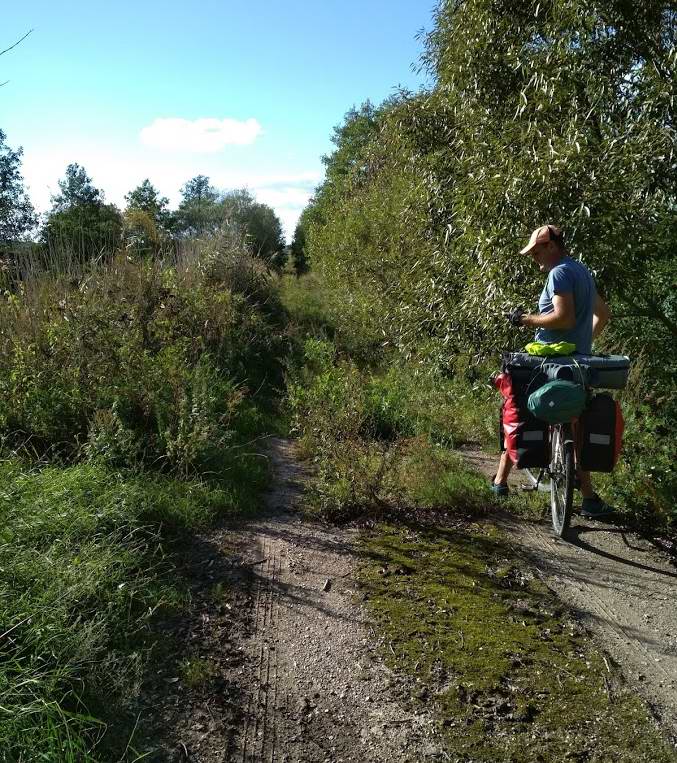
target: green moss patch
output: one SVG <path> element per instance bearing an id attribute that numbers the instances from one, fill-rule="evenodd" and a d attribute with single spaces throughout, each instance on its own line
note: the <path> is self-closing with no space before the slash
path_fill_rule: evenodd
<path id="1" fill-rule="evenodd" d="M 677 761 L 677 754 L 661 736 L 643 703 L 625 688 L 621 675 L 553 596 L 513 555 L 494 526 L 482 523 L 455 529 L 383 526 L 364 540 L 364 549 L 370 559 L 362 579 L 368 603 L 387 640 L 386 658 L 395 669 L 411 674 L 418 681 L 411 703 L 433 702 L 447 753 L 463 761 Z"/>

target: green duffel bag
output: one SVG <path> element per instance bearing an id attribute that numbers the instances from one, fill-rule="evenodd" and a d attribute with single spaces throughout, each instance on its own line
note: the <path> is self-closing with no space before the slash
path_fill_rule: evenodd
<path id="1" fill-rule="evenodd" d="M 528 401 L 528 408 L 534 416 L 551 424 L 565 423 L 580 415 L 585 408 L 586 400 L 586 393 L 583 387 L 572 382 L 563 380 L 554 380 L 547 383 L 530 394 Z"/>

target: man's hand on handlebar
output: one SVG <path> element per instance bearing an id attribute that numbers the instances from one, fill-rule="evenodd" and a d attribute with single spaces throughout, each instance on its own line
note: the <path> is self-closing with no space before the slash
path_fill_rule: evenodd
<path id="1" fill-rule="evenodd" d="M 505 316 L 510 323 L 514 326 L 519 327 L 523 325 L 522 321 L 525 311 L 522 307 L 518 307 L 505 314 Z"/>

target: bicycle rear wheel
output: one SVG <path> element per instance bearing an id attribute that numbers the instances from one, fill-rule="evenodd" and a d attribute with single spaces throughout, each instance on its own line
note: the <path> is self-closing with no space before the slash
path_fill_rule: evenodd
<path id="1" fill-rule="evenodd" d="M 551 474 L 551 505 L 553 530 L 557 536 L 564 537 L 569 527 L 572 510 L 575 470 L 574 459 L 574 446 L 571 425 L 555 425 L 552 430 L 552 457 L 550 470 Z"/>

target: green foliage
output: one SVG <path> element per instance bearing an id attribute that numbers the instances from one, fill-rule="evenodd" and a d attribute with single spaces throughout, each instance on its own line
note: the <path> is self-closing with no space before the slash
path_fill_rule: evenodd
<path id="1" fill-rule="evenodd" d="M 430 90 L 414 95 L 404 93 L 379 107 L 351 111 L 334 135 L 337 150 L 326 158 L 327 177 L 304 216 L 305 251 L 315 272 L 341 304 L 341 320 L 356 325 L 364 315 L 380 335 L 380 343 L 432 371 L 447 375 L 462 359 L 468 365 L 498 357 L 498 351 L 526 343 L 526 331 L 517 336 L 502 316 L 507 307 L 535 302 L 543 281 L 530 259 L 516 255 L 532 228 L 549 221 L 564 226 L 570 251 L 590 268 L 612 309 L 612 324 L 597 344 L 597 350 L 639 355 L 649 336 L 654 350 L 646 355 L 641 383 L 646 393 L 666 401 L 652 430 L 659 435 L 655 448 L 636 431 L 634 413 L 629 416 L 628 458 L 633 459 L 638 436 L 645 443 L 619 497 L 621 504 L 645 515 L 666 516 L 670 481 L 663 479 L 659 490 L 646 490 L 652 463 L 657 469 L 672 453 L 660 433 L 676 429 L 673 377 L 677 371 L 677 306 L 674 289 L 677 189 L 674 99 L 677 41 L 675 12 L 670 3 L 657 0 L 641 5 L 611 0 L 591 6 L 581 0 L 495 2 L 491 0 L 441 1 L 423 61 L 434 81 Z"/>
<path id="2" fill-rule="evenodd" d="M 20 171 L 22 152 L 21 148 L 13 150 L 6 143 L 6 134 L 0 129 L 0 254 L 8 243 L 24 239 L 37 224 L 37 218 L 32 205 L 26 193 Z"/>
<path id="3" fill-rule="evenodd" d="M 201 236 L 216 233 L 221 227 L 223 223 L 223 216 L 220 204 L 218 191 L 209 183 L 209 178 L 202 175 L 198 175 L 187 182 L 181 189 L 182 199 L 173 217 L 173 227 L 178 234 L 185 237 Z"/>
<path id="4" fill-rule="evenodd" d="M 0 444 L 4 455 L 18 450 L 28 459 L 22 463 L 14 455 L 0 460 L 0 615 L 4 636 L 0 666 L 0 736 L 6 760 L 90 761 L 136 755 L 132 747 L 124 749 L 135 718 L 130 709 L 138 696 L 156 637 L 152 633 L 154 613 L 176 606 L 177 553 L 191 533 L 221 517 L 255 510 L 268 478 L 268 468 L 253 444 L 271 425 L 274 397 L 281 380 L 284 317 L 263 264 L 221 237 L 181 251 L 169 262 L 118 257 L 109 263 L 83 270 L 76 282 L 39 270 L 0 297 Z M 199 683 L 206 667 L 191 661 L 180 667 L 189 683 Z"/>
<path id="5" fill-rule="evenodd" d="M 283 275 L 280 285 L 280 297 L 290 319 L 288 331 L 297 334 L 297 344 L 302 345 L 306 337 L 327 338 L 333 341 L 339 353 L 355 359 L 360 365 L 378 367 L 382 362 L 387 348 L 378 319 L 367 300 L 340 285 L 330 284 L 316 273 L 311 272 L 296 278 Z M 296 361 L 302 362 L 302 351 Z"/>
<path id="6" fill-rule="evenodd" d="M 265 400 L 281 381 L 281 356 L 284 351 L 280 310 L 266 280 L 247 255 L 221 250 L 217 241 L 187 267 L 170 268 L 158 263 L 134 263 L 120 257 L 76 289 L 47 277 L 23 283 L 21 292 L 0 298 L 3 333 L 0 344 L 0 432 L 15 447 L 28 447 L 35 452 L 104 459 L 112 465 L 163 468 L 182 474 L 213 468 L 214 459 L 231 441 L 241 416 L 248 418 L 247 388 Z"/>
<path id="7" fill-rule="evenodd" d="M 289 403 L 292 413 L 292 430 L 301 435 L 302 448 L 313 458 L 317 467 L 316 478 L 311 485 L 311 502 L 318 511 L 336 520 L 392 509 L 402 504 L 439 509 L 482 510 L 490 500 L 485 481 L 461 468 L 459 459 L 447 449 L 464 442 L 493 439 L 496 423 L 488 384 L 470 388 L 467 380 L 444 379 L 441 375 L 418 370 L 410 365 L 392 365 L 381 370 L 360 369 L 354 362 L 339 355 L 334 344 L 324 339 L 308 338 L 300 365 L 292 370 L 288 384 Z"/>
<path id="8" fill-rule="evenodd" d="M 92 180 L 81 166 L 76 163 L 71 163 L 66 170 L 65 177 L 57 182 L 61 192 L 52 197 L 53 212 L 63 212 L 79 206 L 99 205 L 103 200 L 103 193 L 92 185 Z"/>
<path id="9" fill-rule="evenodd" d="M 124 215 L 124 237 L 126 249 L 135 253 L 140 256 L 159 253 L 161 246 L 165 243 L 172 224 L 172 216 L 168 207 L 168 199 L 161 196 L 156 188 L 146 178 L 139 186 L 128 193 L 125 197 L 127 204 Z"/>
<path id="10" fill-rule="evenodd" d="M 67 168 L 65 178 L 59 181 L 60 193 L 52 198 L 53 205 L 41 233 L 42 243 L 49 253 L 47 260 L 60 258 L 61 252 L 74 253 L 80 262 L 109 258 L 121 246 L 122 218 L 118 209 L 113 205 L 104 203 L 102 191 L 94 187 L 84 168 L 76 164 L 70 164 Z"/>
<path id="11" fill-rule="evenodd" d="M 322 337 L 331 339 L 336 334 L 333 319 L 330 313 L 330 294 L 323 283 L 312 272 L 299 277 L 293 277 L 287 274 L 282 276 L 279 283 L 279 290 L 281 302 L 290 319 L 290 330 L 297 333 L 302 342 L 309 337 L 318 338 Z"/>
<path id="12" fill-rule="evenodd" d="M 144 212 L 152 218 L 159 229 L 168 227 L 169 222 L 168 199 L 160 195 L 159 191 L 151 184 L 149 179 L 145 179 L 141 184 L 131 191 L 124 197 L 127 202 L 126 211 L 137 210 Z"/>
<path id="13" fill-rule="evenodd" d="M 245 238 L 246 244 L 251 254 L 262 259 L 266 263 L 278 270 L 284 265 L 285 251 L 285 243 L 281 224 L 279 219 L 272 208 L 256 201 L 252 194 L 246 189 L 240 189 L 226 193 L 221 201 L 224 219 L 230 224 L 235 225 Z"/>
<path id="14" fill-rule="evenodd" d="M 251 255 L 258 257 L 275 269 L 280 269 L 284 264 L 284 253 L 285 243 L 280 221 L 272 208 L 256 201 L 252 194 L 246 189 L 240 189 L 221 194 L 209 184 L 209 178 L 200 175 L 185 184 L 182 190 L 183 199 L 174 215 L 173 227 L 177 234 L 184 237 L 198 237 L 229 230 L 233 236 L 240 236 Z"/>
<path id="15" fill-rule="evenodd" d="M 293 266 L 297 276 L 300 276 L 307 272 L 309 268 L 306 252 L 306 233 L 302 215 L 301 219 L 295 229 L 291 247 L 291 254 L 293 262 Z"/>
<path id="16" fill-rule="evenodd" d="M 0 668 L 0 735 L 6 760 L 94 761 L 93 747 L 109 723 L 120 723 L 125 704 L 138 694 L 147 650 L 144 645 L 154 613 L 172 599 L 167 585 L 172 566 L 159 530 L 162 525 L 163 534 L 180 533 L 203 524 L 216 515 L 237 507 L 227 491 L 160 478 L 128 479 L 95 464 L 30 471 L 17 462 L 7 461 L 0 464 L 0 570 L 0 618 L 6 631 Z"/>

